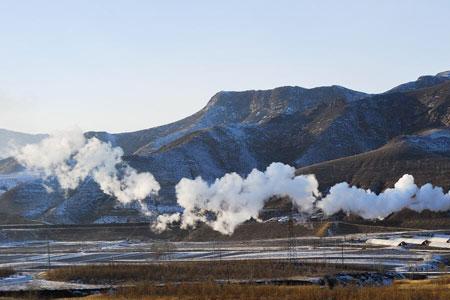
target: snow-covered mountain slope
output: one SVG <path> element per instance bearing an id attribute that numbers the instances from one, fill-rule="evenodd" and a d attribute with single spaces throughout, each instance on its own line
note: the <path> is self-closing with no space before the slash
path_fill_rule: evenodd
<path id="1" fill-rule="evenodd" d="M 135 155 L 129 158 L 132 165 L 139 169 L 152 171 L 163 186 L 160 200 L 169 202 L 174 200 L 173 186 L 183 177 L 193 178 L 200 175 L 210 181 L 232 170 L 245 175 L 254 167 L 262 169 L 275 160 L 300 167 L 366 152 L 381 147 L 397 136 L 419 132 L 428 128 L 437 128 L 448 126 L 449 87 L 450 83 L 445 83 L 419 92 L 411 92 L 369 96 L 357 102 L 337 100 L 303 111 L 298 111 L 291 114 L 278 114 L 266 122 L 252 123 L 242 123 L 231 126 L 216 126 L 194 132 L 176 140 L 153 152 Z M 439 97 L 433 99 L 429 99 L 429 93 Z"/>
<path id="2" fill-rule="evenodd" d="M 420 77 L 415 81 L 405 83 L 398 86 L 388 91 L 387 92 L 387 93 L 394 92 L 405 92 L 433 86 L 444 82 L 450 80 L 450 71 L 444 71 L 446 72 L 441 72 L 435 75 L 436 76 L 428 75 L 422 76 Z"/>
<path id="3" fill-rule="evenodd" d="M 167 125 L 139 131 L 112 135 L 107 133 L 89 133 L 110 142 L 123 148 L 128 155 L 134 154 L 144 156 L 154 152 L 160 148 L 192 132 L 213 127 L 241 124 L 246 125 L 265 123 L 281 115 L 289 115 L 298 112 L 304 112 L 315 108 L 322 104 L 331 103 L 337 100 L 354 101 L 364 98 L 366 94 L 337 86 L 308 89 L 297 87 L 282 87 L 271 90 L 255 90 L 239 92 L 220 92 L 213 96 L 205 107 L 198 112 L 182 120 Z"/>
<path id="4" fill-rule="evenodd" d="M 23 171 L 24 171 L 24 167 L 19 164 L 15 159 L 10 157 L 2 160 L 0 160 L 0 175 L 7 175 L 13 173 L 17 173 Z"/>
<path id="5" fill-rule="evenodd" d="M 151 171 L 162 187 L 157 203 L 170 205 L 175 203 L 175 185 L 183 177 L 194 178 L 199 175 L 210 181 L 229 172 L 247 174 L 253 168 L 263 169 L 272 162 L 278 161 L 301 167 L 362 155 L 386 145 L 398 138 L 406 136 L 414 143 L 414 139 L 420 139 L 415 143 L 425 152 L 446 149 L 447 145 L 441 138 L 442 132 L 433 129 L 449 128 L 450 124 L 450 80 L 441 74 L 424 86 L 419 84 L 377 95 L 369 95 L 336 86 L 307 89 L 296 87 L 283 87 L 265 91 L 220 92 L 213 96 L 204 109 L 191 116 L 172 124 L 130 133 L 112 134 L 101 132 L 86 133 L 121 147 L 125 150 L 125 161 L 140 171 Z M 109 220 L 139 219 L 133 207 L 124 208 L 118 207 L 113 199 L 102 194 L 94 182 L 87 181 L 78 189 L 68 194 L 52 185 L 53 192 L 48 194 L 41 182 L 37 182 L 21 184 L 0 196 L 0 208 L 21 215 L 58 223 L 103 222 Z M 321 184 L 326 185 L 333 180 L 331 173 L 323 172 Z M 347 169 L 345 176 L 361 176 L 356 167 Z M 372 182 L 363 180 L 361 185 Z M 434 166 L 424 167 L 431 171 Z"/>
<path id="6" fill-rule="evenodd" d="M 38 178 L 37 174 L 25 171 L 22 171 L 13 173 L 5 174 L 0 174 L 0 195 L 17 186 L 20 184 L 30 182 L 35 180 Z"/>
<path id="7" fill-rule="evenodd" d="M 447 190 L 450 189 L 450 128 L 429 130 L 416 134 L 397 137 L 385 145 L 375 150 L 352 156 L 324 162 L 298 169 L 298 174 L 304 174 L 315 173 L 321 185 L 321 189 L 325 192 L 327 188 L 337 183 L 345 181 L 354 185 L 366 187 L 378 193 L 388 187 L 392 187 L 397 180 L 405 173 L 413 175 L 417 184 L 422 185 L 430 182 Z"/>

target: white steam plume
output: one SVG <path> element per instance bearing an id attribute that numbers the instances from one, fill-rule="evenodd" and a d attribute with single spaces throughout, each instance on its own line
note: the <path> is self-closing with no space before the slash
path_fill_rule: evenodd
<path id="1" fill-rule="evenodd" d="M 176 223 L 174 222 L 179 222 L 181 218 L 181 214 L 180 213 L 176 213 L 174 214 L 163 214 L 158 216 L 156 222 L 153 223 L 151 227 L 153 231 L 157 233 L 161 233 L 167 230 L 169 224 Z"/>
<path id="2" fill-rule="evenodd" d="M 194 227 L 197 222 L 203 222 L 223 234 L 232 234 L 238 225 L 252 218 L 257 219 L 260 212 L 266 202 L 273 196 L 288 196 L 300 211 L 310 211 L 313 207 L 313 203 L 318 193 L 318 183 L 314 175 L 295 176 L 295 168 L 279 163 L 273 163 L 263 172 L 254 169 L 245 179 L 235 173 L 227 174 L 210 185 L 199 177 L 193 180 L 184 178 L 176 185 L 177 202 L 184 210 L 181 219 L 181 228 Z M 157 221 L 154 228 L 167 228 L 160 222 L 172 222 L 167 216 Z M 177 222 L 180 218 L 173 217 Z"/>
<path id="3" fill-rule="evenodd" d="M 433 184 L 427 183 L 420 188 L 417 192 L 415 198 L 408 207 L 416 211 L 422 211 L 426 209 L 433 211 L 446 211 L 450 210 L 450 193 L 444 193 L 442 187 L 433 187 Z"/>
<path id="4" fill-rule="evenodd" d="M 319 202 L 317 206 L 323 210 L 327 215 L 331 215 L 341 210 L 345 212 L 355 214 L 367 219 L 382 219 L 394 212 L 407 208 L 420 212 L 426 209 L 433 211 L 446 211 L 450 209 L 450 194 L 445 194 L 442 188 L 438 187 L 434 187 L 428 183 L 419 188 L 414 182 L 414 177 L 405 173 L 397 182 L 393 188 L 389 188 L 378 195 L 369 190 L 362 189 L 352 186 L 345 182 L 337 184 L 331 188 L 329 194 Z"/>
<path id="5" fill-rule="evenodd" d="M 238 225 L 252 218 L 256 219 L 267 201 L 274 196 L 289 197 L 299 211 L 311 212 L 318 195 L 318 183 L 314 175 L 295 176 L 295 168 L 279 163 L 273 163 L 263 172 L 254 169 L 248 176 L 244 178 L 235 173 L 227 174 L 210 185 L 199 177 L 193 180 L 184 178 L 176 185 L 177 202 L 184 209 L 183 214 L 160 215 L 152 228 L 158 232 L 166 230 L 168 224 L 181 221 L 181 228 L 194 227 L 199 222 L 204 222 L 215 230 L 225 234 L 232 234 Z M 56 177 L 63 189 L 74 189 L 88 177 L 94 178 L 104 193 L 116 197 L 121 203 L 128 203 L 136 200 L 140 202 L 144 213 L 149 214 L 141 200 L 159 191 L 160 186 L 151 173 L 139 173 L 122 161 L 123 151 L 95 138 L 86 139 L 80 129 L 67 132 L 61 132 L 50 136 L 37 144 L 28 145 L 16 151 L 15 158 L 27 168 L 39 171 L 46 177 Z M 393 212 L 408 208 L 419 212 L 426 209 L 433 211 L 446 211 L 450 209 L 450 193 L 444 193 L 442 188 L 426 184 L 419 188 L 414 182 L 413 176 L 404 174 L 394 186 L 379 194 L 352 186 L 345 182 L 337 184 L 331 188 L 329 194 L 315 204 L 327 215 L 331 215 L 341 210 L 349 213 L 353 213 L 367 219 L 384 218 Z"/>
<path id="6" fill-rule="evenodd" d="M 114 148 L 108 143 L 103 142 L 96 138 L 86 139 L 81 130 L 76 129 L 68 131 L 55 133 L 37 144 L 28 145 L 16 151 L 15 159 L 27 168 L 39 171 L 46 177 L 55 177 L 63 189 L 74 189 L 88 177 L 92 177 L 104 193 L 116 197 L 121 203 L 128 203 L 136 200 L 141 201 L 151 194 L 159 192 L 160 186 L 151 173 L 139 173 L 122 161 L 123 152 L 121 148 Z"/>
<path id="7" fill-rule="evenodd" d="M 153 227 L 155 231 L 161 232 L 167 229 L 167 225 L 171 223 L 181 221 L 181 228 L 194 227 L 199 222 L 204 222 L 215 230 L 225 234 L 232 234 L 237 226 L 251 218 L 256 219 L 267 200 L 274 196 L 288 196 L 299 210 L 310 211 L 318 194 L 318 183 L 313 175 L 301 176 L 295 176 L 294 168 L 278 163 L 272 163 L 264 173 L 254 169 L 247 178 L 243 178 L 235 173 L 227 174 L 210 185 L 199 177 L 194 180 L 183 178 L 176 187 L 178 204 L 184 209 L 183 214 L 165 215 L 160 216 Z M 316 202 L 316 206 L 322 209 L 326 215 L 332 215 L 340 211 L 355 214 L 367 219 L 383 219 L 392 213 L 407 208 L 420 212 L 426 209 L 433 211 L 445 211 L 450 210 L 450 193 L 445 193 L 441 187 L 434 187 L 428 183 L 419 188 L 414 182 L 414 177 L 405 173 L 395 184 L 393 188 L 389 188 L 379 194 L 363 189 L 352 186 L 345 182 L 334 185 L 327 196 Z"/>

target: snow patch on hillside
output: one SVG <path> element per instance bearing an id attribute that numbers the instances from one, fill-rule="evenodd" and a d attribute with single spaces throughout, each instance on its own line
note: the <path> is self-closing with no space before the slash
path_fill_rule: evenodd
<path id="1" fill-rule="evenodd" d="M 22 171 L 24 172 L 20 172 L 9 174 L 0 174 L 0 195 L 9 190 L 19 185 L 19 184 L 29 182 L 34 180 L 37 179 L 39 174 L 35 173 L 36 172 Z"/>

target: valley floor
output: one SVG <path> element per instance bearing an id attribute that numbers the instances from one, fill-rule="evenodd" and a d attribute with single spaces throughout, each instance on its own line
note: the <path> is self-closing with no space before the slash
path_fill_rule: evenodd
<path id="1" fill-rule="evenodd" d="M 43 228 L 9 226 L 2 232 L 17 238 L 0 242 L 0 270 L 6 271 L 0 281 L 0 296 L 22 297 L 31 293 L 40 297 L 64 297 L 99 293 L 104 296 L 91 296 L 95 299 L 125 299 L 125 292 L 139 299 L 179 299 L 195 299 L 196 293 L 200 290 L 201 299 L 235 299 L 232 291 L 240 290 L 243 299 L 256 299 L 262 293 L 268 293 L 267 299 L 297 299 L 298 293 L 310 293 L 312 298 L 300 299 L 365 299 L 374 293 L 395 293 L 399 299 L 428 299 L 424 298 L 408 298 L 404 288 L 396 283 L 407 278 L 420 279 L 440 277 L 450 273 L 448 262 L 450 258 L 450 249 L 438 248 L 419 245 L 408 245 L 400 247 L 376 246 L 365 243 L 370 238 L 406 238 L 416 236 L 430 236 L 437 233 L 448 234 L 449 230 L 397 230 L 387 227 L 377 232 L 356 233 L 322 237 L 314 236 L 298 236 L 294 238 L 268 238 L 264 239 L 193 241 L 186 240 L 171 241 L 164 239 L 133 239 L 133 230 L 129 233 L 130 239 L 102 240 L 88 238 L 80 240 L 64 239 L 68 234 L 63 227 L 58 228 L 59 239 L 41 239 L 43 233 L 35 233 Z M 425 291 L 423 295 L 431 295 L 435 288 L 440 291 L 443 286 L 432 283 L 433 289 Z M 98 227 L 81 226 L 83 231 L 104 230 Z M 23 240 L 19 237 L 34 235 L 36 239 Z M 365 286 L 365 289 L 345 288 L 351 286 Z M 224 294 L 222 298 L 213 298 L 214 293 Z M 108 291 L 113 292 L 113 296 L 105 296 Z M 273 293 L 281 298 L 269 296 Z M 339 289 L 329 289 L 335 285 Z M 348 293 L 349 298 L 341 298 Z"/>

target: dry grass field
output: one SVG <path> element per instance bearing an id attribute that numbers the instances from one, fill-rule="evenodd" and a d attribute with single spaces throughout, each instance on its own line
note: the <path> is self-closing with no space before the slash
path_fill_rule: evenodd
<path id="1" fill-rule="evenodd" d="M 250 281 L 258 279 L 274 279 L 291 278 L 297 276 L 316 276 L 335 273 L 343 269 L 337 269 L 335 265 L 315 264 L 304 264 L 294 265 L 288 261 L 270 260 L 243 260 L 241 261 L 218 261 L 190 262 L 172 262 L 142 265 L 144 264 L 119 264 L 74 266 L 52 270 L 46 273 L 45 277 L 50 280 L 90 283 L 94 284 L 105 283 L 146 282 L 156 282 L 160 283 L 177 282 L 203 282 L 213 280 L 246 280 Z M 366 267 L 348 267 L 345 271 L 372 271 Z"/>
<path id="2" fill-rule="evenodd" d="M 168 285 L 160 286 L 141 284 L 135 287 L 119 289 L 117 293 L 113 295 L 98 295 L 87 297 L 87 299 L 96 300 L 134 299 L 147 300 L 171 300 L 180 299 L 187 300 L 202 299 L 206 300 L 221 299 L 241 299 L 254 300 L 258 299 L 271 300 L 291 299 L 308 300 L 415 300 L 445 300 L 450 299 L 450 288 L 448 283 L 450 279 L 441 280 L 413 281 L 400 282 L 388 287 L 358 287 L 354 286 L 338 287 L 331 289 L 327 287 L 313 286 L 287 286 L 265 285 L 245 285 L 227 284 L 221 285 L 209 282 L 204 283 L 192 284 Z"/>
<path id="3" fill-rule="evenodd" d="M 0 278 L 2 278 L 10 276 L 14 274 L 15 274 L 15 273 L 14 269 L 10 268 L 0 268 Z"/>
<path id="4" fill-rule="evenodd" d="M 147 300 L 184 300 L 243 299 L 254 300 L 258 299 L 271 300 L 291 299 L 308 300 L 406 300 L 439 300 L 450 299 L 450 277 L 422 280 L 405 280 L 395 281 L 392 286 L 370 287 L 362 287 L 353 285 L 339 286 L 298 285 L 294 286 L 286 285 L 246 283 L 238 283 L 232 281 L 242 279 L 248 280 L 262 278 L 292 278 L 296 276 L 319 274 L 331 274 L 336 271 L 325 265 L 320 266 L 294 266 L 288 262 L 276 261 L 214 261 L 210 262 L 191 262 L 163 263 L 148 265 L 96 265 L 71 267 L 52 270 L 46 274 L 47 279 L 62 281 L 73 281 L 87 283 L 126 283 L 113 293 L 94 295 L 89 296 L 82 299 L 99 300 L 134 299 Z M 226 279 L 221 283 L 217 283 L 216 279 Z"/>

